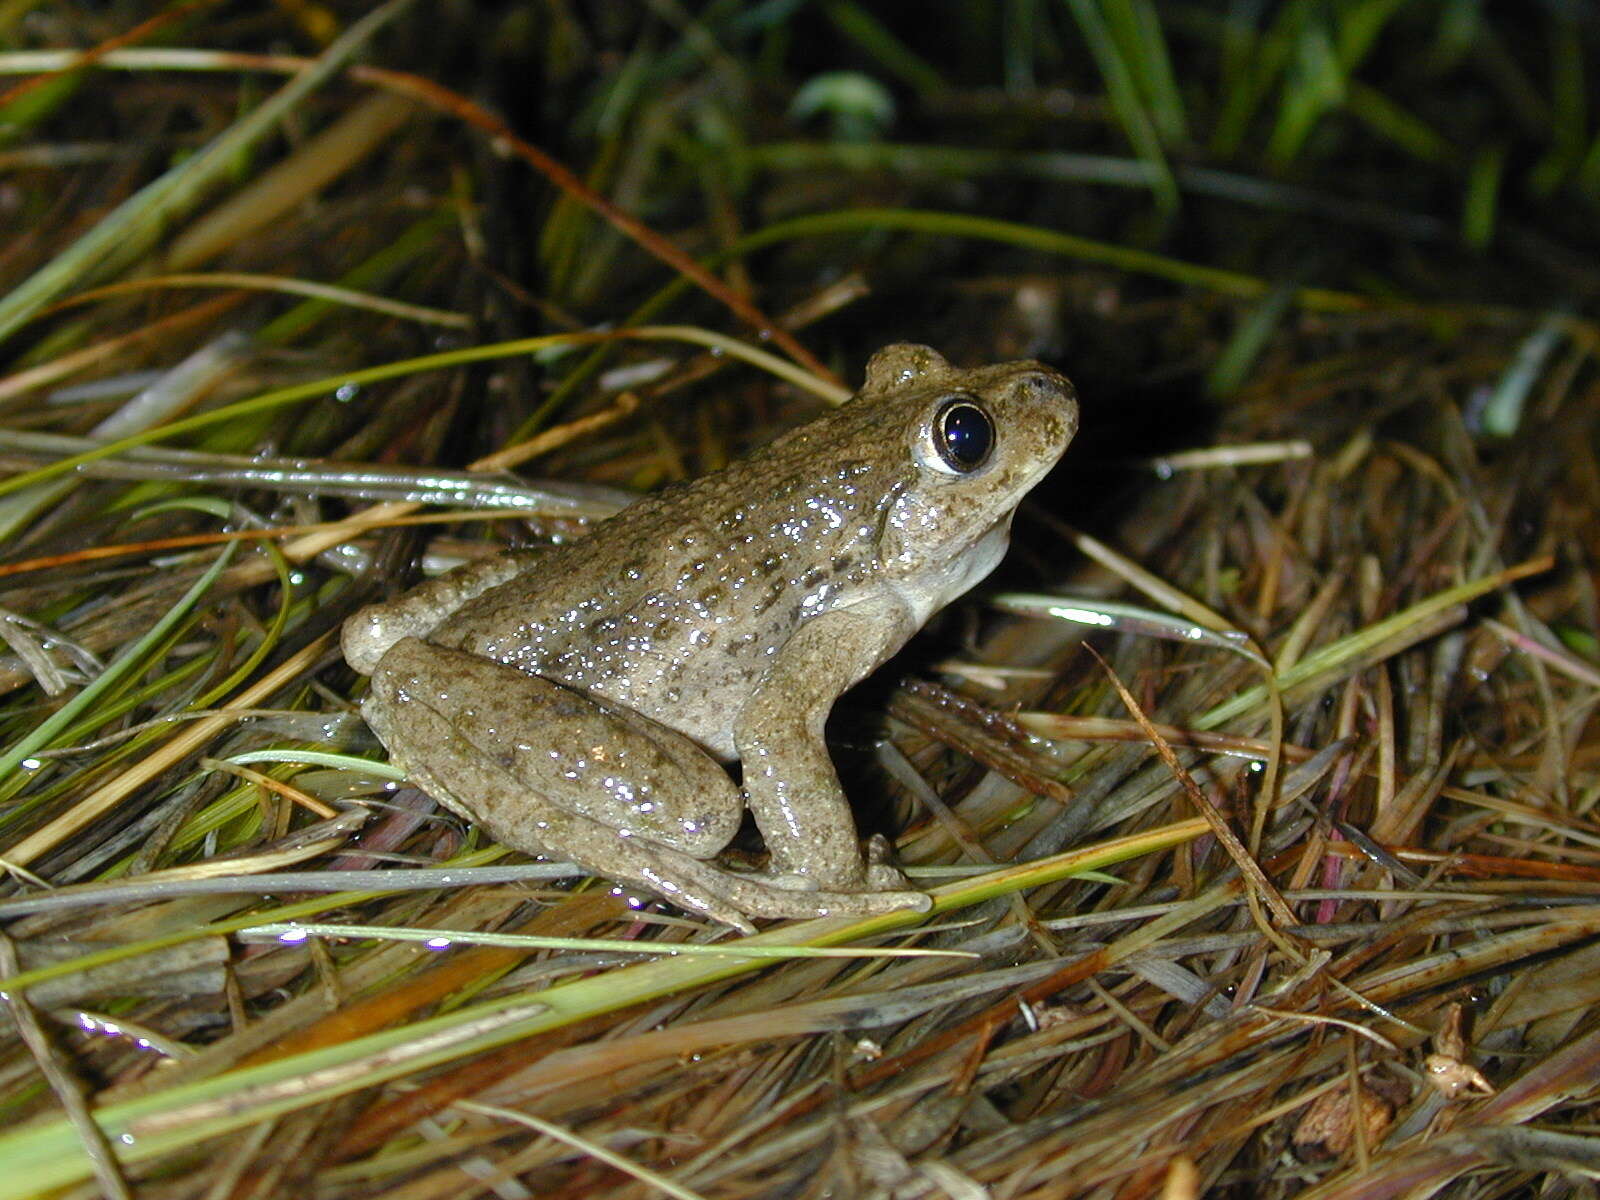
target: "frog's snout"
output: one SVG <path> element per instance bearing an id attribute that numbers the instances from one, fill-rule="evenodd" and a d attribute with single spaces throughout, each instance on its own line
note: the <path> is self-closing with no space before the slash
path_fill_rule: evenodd
<path id="1" fill-rule="evenodd" d="M 1039 434 L 1040 447 L 1055 458 L 1063 453 L 1074 437 L 1078 429 L 1079 409 L 1076 390 L 1072 382 L 1059 372 L 1042 364 L 1034 364 L 1017 378 L 1015 395 L 1029 415 L 1026 420 Z"/>

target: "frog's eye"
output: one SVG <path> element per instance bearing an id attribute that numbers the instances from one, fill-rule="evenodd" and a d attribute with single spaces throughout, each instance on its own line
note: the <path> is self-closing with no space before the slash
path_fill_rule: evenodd
<path id="1" fill-rule="evenodd" d="M 987 462 L 995 441 L 995 430 L 991 418 L 972 396 L 958 396 L 945 401 L 935 416 L 932 433 L 935 447 L 944 468 L 956 474 L 969 474 Z"/>

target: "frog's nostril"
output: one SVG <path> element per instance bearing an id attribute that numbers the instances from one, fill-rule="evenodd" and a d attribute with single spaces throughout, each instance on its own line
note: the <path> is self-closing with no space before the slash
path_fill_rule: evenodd
<path id="1" fill-rule="evenodd" d="M 1038 397 L 1058 396 L 1065 393 L 1067 389 L 1063 386 L 1064 382 L 1058 375 L 1041 371 L 1031 373 L 1023 378 L 1024 388 Z"/>

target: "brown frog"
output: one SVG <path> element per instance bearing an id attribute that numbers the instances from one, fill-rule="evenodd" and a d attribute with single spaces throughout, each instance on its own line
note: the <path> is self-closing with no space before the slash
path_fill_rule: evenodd
<path id="1" fill-rule="evenodd" d="M 928 347 L 902 344 L 878 352 L 853 400 L 718 472 L 638 501 L 572 544 L 512 552 L 452 571 L 396 600 L 367 607 L 345 623 L 342 645 L 350 665 L 373 678 L 362 712 L 412 780 L 502 842 L 523 851 L 569 858 L 596 874 L 650 889 L 679 905 L 747 930 L 750 917 L 871 914 L 929 905 L 889 863 L 881 840 L 864 853 L 824 742 L 823 724 L 836 698 L 895 653 L 930 615 L 989 574 L 1004 554 L 1015 507 L 1062 455 L 1076 430 L 1078 412 L 1071 383 L 1035 361 L 957 370 Z M 768 874 L 744 873 L 715 864 L 749 808 L 771 853 Z M 722 764 L 742 763 L 742 787 L 735 785 Z"/>

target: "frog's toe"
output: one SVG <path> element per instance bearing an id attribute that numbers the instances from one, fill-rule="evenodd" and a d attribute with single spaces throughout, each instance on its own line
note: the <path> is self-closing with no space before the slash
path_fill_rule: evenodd
<path id="1" fill-rule="evenodd" d="M 766 915 L 751 907 L 748 886 L 711 865 L 665 849 L 641 847 L 630 848 L 637 861 L 629 864 L 632 877 L 672 904 L 723 923 L 747 935 L 756 932 L 748 917 Z"/>
<path id="2" fill-rule="evenodd" d="M 812 893 L 819 890 L 819 885 L 815 879 L 800 873 L 783 873 L 758 877 L 761 884 L 774 889 L 787 892 Z"/>
<path id="3" fill-rule="evenodd" d="M 932 898 L 925 893 L 902 890 L 883 890 L 870 892 L 848 893 L 817 893 L 811 897 L 823 911 L 819 915 L 871 916 L 906 910 L 926 913 L 932 906 Z"/>
<path id="4" fill-rule="evenodd" d="M 885 862 L 869 862 L 866 868 L 867 885 L 872 891 L 889 892 L 904 890 L 908 885 L 907 877 L 897 868 Z"/>
<path id="5" fill-rule="evenodd" d="M 738 874 L 664 847 L 626 841 L 613 847 L 605 870 L 608 875 L 641 884 L 676 906 L 699 913 L 746 933 L 754 932 L 749 919 L 810 918 L 832 916 L 872 916 L 902 910 L 926 911 L 932 905 L 930 896 L 904 889 L 904 880 L 894 871 L 898 890 L 829 891 L 820 889 L 815 880 L 795 873 L 778 876 Z M 863 885 L 870 886 L 871 868 Z"/>
<path id="6" fill-rule="evenodd" d="M 893 846 L 889 839 L 881 833 L 875 833 L 865 839 L 863 845 L 864 855 L 869 865 L 887 864 L 893 859 Z"/>
<path id="7" fill-rule="evenodd" d="M 782 918 L 808 918 L 838 916 L 874 916 L 904 910 L 923 912 L 931 907 L 931 896 L 913 891 L 838 892 L 820 890 L 804 891 L 782 891 L 769 886 L 761 888 L 761 894 L 741 897 L 742 905 L 751 916 Z"/>
<path id="8" fill-rule="evenodd" d="M 898 869 L 887 863 L 869 861 L 865 864 L 859 889 L 854 888 L 833 894 L 848 895 L 882 892 L 905 892 L 908 887 L 907 877 Z M 775 890 L 813 896 L 824 889 L 816 878 L 800 873 L 778 873 L 756 877 L 761 885 Z"/>

